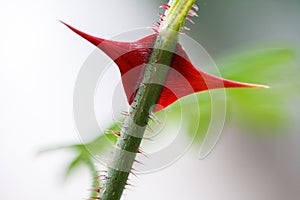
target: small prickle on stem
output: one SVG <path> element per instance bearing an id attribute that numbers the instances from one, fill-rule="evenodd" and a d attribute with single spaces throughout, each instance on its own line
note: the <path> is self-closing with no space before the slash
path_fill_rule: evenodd
<path id="1" fill-rule="evenodd" d="M 161 124 L 160 120 L 159 120 L 153 112 L 152 111 L 149 115 L 149 118 L 154 122 L 158 122 L 156 123 Z"/>
<path id="2" fill-rule="evenodd" d="M 119 137 L 120 137 L 120 133 L 121 134 L 119 130 L 108 130 L 104 133 L 109 134 L 113 134 Z"/>
<path id="3" fill-rule="evenodd" d="M 127 111 L 122 111 L 121 114 L 122 115 L 126 117 L 129 116 L 129 112 Z"/>
<path id="4" fill-rule="evenodd" d="M 95 192 L 97 193 L 100 193 L 100 188 L 93 188 L 89 190 Z"/>
<path id="5" fill-rule="evenodd" d="M 186 16 L 186 20 L 193 24 L 195 24 L 195 23 L 191 18 L 187 17 Z"/>
<path id="6" fill-rule="evenodd" d="M 195 11 L 191 10 L 188 12 L 188 14 L 189 16 L 194 17 L 194 16 L 198 17 L 198 15 Z"/>
<path id="7" fill-rule="evenodd" d="M 191 31 L 191 29 L 185 26 L 182 28 L 189 31 L 190 29 Z"/>
<path id="8" fill-rule="evenodd" d="M 146 128 L 146 130 L 152 133 L 154 133 L 153 129 L 149 126 L 151 125 L 147 125 Z"/>
<path id="9" fill-rule="evenodd" d="M 192 8 L 196 10 L 197 12 L 199 9 L 199 8 L 197 4 L 193 4 Z"/>
<path id="10" fill-rule="evenodd" d="M 161 8 L 166 9 L 166 10 L 170 8 L 170 5 L 166 4 L 161 4 L 159 8 Z"/>

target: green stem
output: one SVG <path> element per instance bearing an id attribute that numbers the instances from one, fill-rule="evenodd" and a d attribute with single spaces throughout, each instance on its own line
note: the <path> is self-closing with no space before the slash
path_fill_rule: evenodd
<path id="1" fill-rule="evenodd" d="M 166 18 L 159 28 L 158 33 L 151 56 L 146 67 L 142 81 L 131 107 L 129 116 L 125 120 L 124 125 L 121 131 L 121 138 L 117 143 L 117 144 L 113 159 L 108 171 L 108 179 L 105 190 L 101 191 L 101 200 L 120 200 L 133 164 L 149 120 L 149 115 L 152 111 L 159 97 L 168 72 L 174 51 L 178 42 L 179 32 L 181 32 L 187 15 L 192 6 L 196 0 L 170 0 L 169 4 L 171 7 L 166 13 Z"/>

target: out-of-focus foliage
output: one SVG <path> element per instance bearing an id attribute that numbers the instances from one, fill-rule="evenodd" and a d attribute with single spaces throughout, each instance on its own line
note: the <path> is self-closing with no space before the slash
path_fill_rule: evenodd
<path id="1" fill-rule="evenodd" d="M 271 87 L 270 88 L 261 90 L 257 89 L 249 90 L 240 89 L 234 90 L 233 89 L 227 90 L 229 107 L 229 111 L 233 110 L 237 117 L 239 124 L 242 124 L 251 127 L 263 128 L 269 130 L 268 133 L 277 133 L 286 128 L 291 118 L 287 105 L 291 98 L 297 98 L 297 91 L 299 91 L 300 82 L 298 78 L 300 74 L 299 69 L 295 67 L 296 53 L 290 48 L 270 48 L 270 49 L 248 52 L 247 54 L 237 55 L 231 58 L 226 62 L 221 62 L 219 63 L 221 74 L 225 77 L 234 80 L 240 80 L 250 82 L 265 84 Z"/>

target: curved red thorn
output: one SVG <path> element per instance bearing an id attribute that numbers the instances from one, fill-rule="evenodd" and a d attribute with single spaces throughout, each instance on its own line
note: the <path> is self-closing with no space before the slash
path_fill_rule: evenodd
<path id="1" fill-rule="evenodd" d="M 87 40 L 93 44 L 97 46 L 103 42 L 104 40 L 104 39 L 92 36 L 85 33 L 77 29 L 62 21 L 59 21 L 66 26 L 74 32 Z"/>
<path id="2" fill-rule="evenodd" d="M 155 112 L 165 108 L 180 98 L 190 94 L 207 90 L 221 88 L 267 88 L 267 86 L 237 82 L 224 79 L 208 74 L 194 67 L 180 44 L 178 44 L 170 65 L 171 69 L 168 74 L 161 93 L 157 103 L 159 106 L 154 109 Z M 135 94 L 141 83 L 141 78 L 143 74 L 145 65 L 147 63 L 152 51 L 155 40 L 157 34 L 150 35 L 134 42 L 121 42 L 106 40 L 89 35 L 78 30 L 63 22 L 62 22 L 72 30 L 103 50 L 107 55 L 111 57 L 118 66 L 122 77 L 122 81 L 129 104 L 131 104 L 134 98 Z M 189 14 L 196 16 L 198 15 L 193 11 Z"/>

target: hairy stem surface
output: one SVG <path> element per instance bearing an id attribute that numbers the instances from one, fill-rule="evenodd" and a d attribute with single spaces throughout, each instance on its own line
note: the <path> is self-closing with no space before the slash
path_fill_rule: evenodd
<path id="1" fill-rule="evenodd" d="M 120 139 L 117 143 L 112 162 L 109 167 L 108 174 L 108 178 L 105 189 L 101 192 L 100 196 L 101 200 L 119 200 L 121 197 L 137 153 L 149 120 L 149 116 L 153 109 L 160 95 L 164 83 L 167 76 L 172 57 L 178 42 L 179 32 L 181 32 L 187 15 L 196 0 L 172 0 L 168 3 L 171 7 L 166 13 L 165 19 L 160 26 L 158 30 L 158 34 L 153 49 L 151 56 L 146 67 L 142 81 L 130 109 L 129 115 L 125 120 L 121 133 Z"/>

